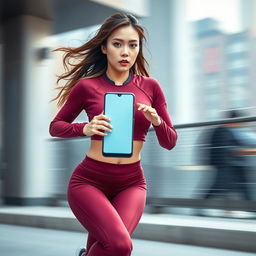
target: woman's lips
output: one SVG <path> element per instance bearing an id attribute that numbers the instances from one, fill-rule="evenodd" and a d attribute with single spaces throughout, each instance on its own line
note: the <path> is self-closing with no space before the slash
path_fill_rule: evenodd
<path id="1" fill-rule="evenodd" d="M 119 61 L 120 65 L 125 66 L 126 66 L 130 63 L 126 60 L 121 60 L 123 61 Z"/>

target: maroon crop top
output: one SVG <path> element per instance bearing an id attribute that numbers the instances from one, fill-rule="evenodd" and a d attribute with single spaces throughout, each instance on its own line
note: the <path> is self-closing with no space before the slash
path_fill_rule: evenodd
<path id="1" fill-rule="evenodd" d="M 89 121 L 91 121 L 95 115 L 98 115 L 103 112 L 104 104 L 104 94 L 107 92 L 132 92 L 135 96 L 135 104 L 140 103 L 152 106 L 157 112 L 161 119 L 161 123 L 158 127 L 153 125 L 160 145 L 165 148 L 170 150 L 175 146 L 177 138 L 177 134 L 172 124 L 167 111 L 167 106 L 163 92 L 159 84 L 155 79 L 138 75 L 133 75 L 121 86 L 117 86 L 109 79 L 104 75 L 94 78 L 85 78 L 80 80 L 72 89 L 65 104 L 63 106 L 59 111 L 56 116 L 50 124 L 49 132 L 51 136 L 66 138 L 81 136 L 85 136 L 83 133 L 83 128 L 86 123 L 72 123 L 82 110 L 86 111 Z M 145 141 L 145 138 L 151 123 L 143 115 L 143 114 L 135 108 L 134 140 Z M 90 139 L 97 140 L 102 140 L 102 136 L 94 135 Z"/>

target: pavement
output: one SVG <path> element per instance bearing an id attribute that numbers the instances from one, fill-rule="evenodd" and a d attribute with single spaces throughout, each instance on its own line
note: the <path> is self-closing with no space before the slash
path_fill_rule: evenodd
<path id="1" fill-rule="evenodd" d="M 144 212 L 140 222 L 133 235 L 133 239 L 139 239 L 195 246 L 216 248 L 244 252 L 256 252 L 256 219 L 208 217 L 186 215 L 168 214 L 152 214 Z M 20 226 L 76 232 L 86 232 L 80 224 L 75 218 L 69 207 L 52 207 L 30 206 L 19 207 L 15 206 L 0 206 L 0 224 Z"/>
<path id="2" fill-rule="evenodd" d="M 7 256 L 53 256 L 57 255 L 66 256 L 75 256 L 76 249 L 85 244 L 87 236 L 85 233 L 70 231 L 57 230 L 24 226 L 6 225 L 0 223 L 0 256 Z M 210 248 L 188 245 L 169 243 L 154 241 L 143 240 L 132 238 L 133 248 L 132 256 L 171 256 L 175 255 L 184 256 L 255 256 L 255 253 L 251 253 L 245 252 L 214 248 Z"/>

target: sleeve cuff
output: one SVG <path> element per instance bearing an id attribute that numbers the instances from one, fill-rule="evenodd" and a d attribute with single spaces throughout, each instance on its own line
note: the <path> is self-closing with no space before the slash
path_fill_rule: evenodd
<path id="1" fill-rule="evenodd" d="M 83 129 L 86 124 L 89 124 L 86 122 L 84 123 L 79 123 L 78 126 L 78 136 L 84 137 L 87 136 L 83 133 Z"/>
<path id="2" fill-rule="evenodd" d="M 152 126 L 155 128 L 153 129 L 157 129 L 163 125 L 163 119 L 160 117 L 161 122 L 160 125 L 155 126 L 152 122 Z"/>

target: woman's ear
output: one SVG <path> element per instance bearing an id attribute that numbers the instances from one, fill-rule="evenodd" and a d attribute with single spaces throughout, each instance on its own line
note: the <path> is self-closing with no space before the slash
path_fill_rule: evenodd
<path id="1" fill-rule="evenodd" d="M 105 45 L 101 45 L 101 50 L 103 54 L 106 54 L 106 46 Z"/>

